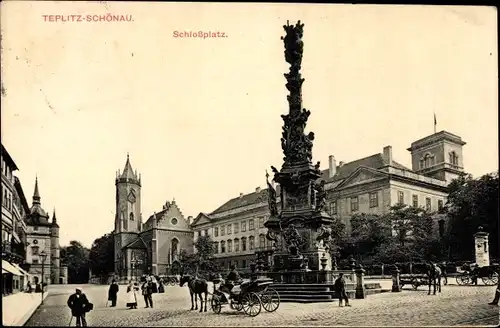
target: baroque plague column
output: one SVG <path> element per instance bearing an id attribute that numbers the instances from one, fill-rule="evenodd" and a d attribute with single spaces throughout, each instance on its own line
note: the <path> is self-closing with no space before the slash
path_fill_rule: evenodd
<path id="1" fill-rule="evenodd" d="M 333 219 L 325 212 L 326 205 L 325 200 L 324 181 L 318 182 L 321 175 L 319 161 L 316 165 L 312 165 L 312 151 L 314 136 L 313 131 L 305 135 L 305 130 L 310 111 L 302 107 L 302 85 L 304 81 L 300 72 L 304 47 L 302 39 L 304 25 L 298 21 L 296 25 L 285 25 L 286 36 L 282 38 L 285 48 L 285 59 L 290 65 L 289 73 L 284 74 L 287 80 L 286 87 L 289 92 L 287 98 L 289 105 L 289 111 L 287 115 L 281 115 L 284 122 L 282 130 L 281 146 L 284 154 L 284 162 L 280 171 L 273 167 L 274 179 L 280 186 L 281 212 L 278 211 L 276 190 L 268 181 L 269 195 L 270 218 L 266 221 L 265 226 L 268 230 L 267 238 L 275 243 L 278 247 L 274 260 L 275 266 L 281 270 L 320 270 L 322 263 L 324 269 L 331 270 L 331 257 L 327 246 L 330 235 L 329 227 Z"/>

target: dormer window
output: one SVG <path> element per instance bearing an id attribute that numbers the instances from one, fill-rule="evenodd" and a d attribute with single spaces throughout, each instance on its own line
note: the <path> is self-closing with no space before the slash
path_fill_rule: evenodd
<path id="1" fill-rule="evenodd" d="M 459 164 L 458 159 L 458 155 L 453 151 L 449 153 L 449 160 L 452 165 L 456 165 L 458 166 Z"/>

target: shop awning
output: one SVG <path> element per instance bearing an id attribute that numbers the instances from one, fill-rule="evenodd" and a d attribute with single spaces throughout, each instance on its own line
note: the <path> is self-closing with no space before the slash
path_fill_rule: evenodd
<path id="1" fill-rule="evenodd" d="M 23 274 L 11 264 L 8 262 L 4 260 L 2 260 L 2 269 L 3 269 L 15 275 L 19 276 L 23 276 Z"/>
<path id="2" fill-rule="evenodd" d="M 30 274 L 27 272 L 18 265 L 14 263 L 11 263 L 13 264 L 11 265 L 17 269 L 22 273 L 22 275 L 28 276 Z"/>

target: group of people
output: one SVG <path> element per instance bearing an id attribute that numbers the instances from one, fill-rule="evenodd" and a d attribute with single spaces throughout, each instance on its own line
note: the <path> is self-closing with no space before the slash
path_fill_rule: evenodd
<path id="1" fill-rule="evenodd" d="M 137 302 L 138 297 L 137 296 L 140 291 L 145 301 L 146 308 L 153 308 L 153 303 L 152 294 L 159 292 L 164 289 L 162 282 L 157 282 L 153 276 L 146 276 L 143 280 L 142 284 L 139 288 L 139 283 L 130 281 L 127 287 L 127 299 L 126 306 L 130 309 L 137 309 L 138 301 Z M 108 293 L 108 302 L 111 301 L 111 307 L 115 307 L 117 302 L 119 287 L 117 282 L 113 280 L 109 288 Z"/>

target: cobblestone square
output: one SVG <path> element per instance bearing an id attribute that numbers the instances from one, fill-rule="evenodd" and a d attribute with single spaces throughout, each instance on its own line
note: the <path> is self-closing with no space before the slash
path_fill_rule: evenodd
<path id="1" fill-rule="evenodd" d="M 253 318 L 225 307 L 220 314 L 216 314 L 208 307 L 206 312 L 190 311 L 191 304 L 188 289 L 177 286 L 168 286 L 165 294 L 153 294 L 154 309 L 144 309 L 144 300 L 138 299 L 139 307 L 136 311 L 125 308 L 125 286 L 120 286 L 117 308 L 106 308 L 107 286 L 87 285 L 83 289 L 96 308 L 86 316 L 89 326 L 109 327 L 114 326 L 281 326 L 373 326 L 421 326 L 438 325 L 497 326 L 499 322 L 499 308 L 488 305 L 494 295 L 494 287 L 480 286 L 462 286 L 452 285 L 444 286 L 441 294 L 428 296 L 426 290 L 422 287 L 417 291 L 405 290 L 400 293 L 386 293 L 371 295 L 363 300 L 352 300 L 352 308 L 339 308 L 336 302 L 310 304 L 282 303 L 276 313 L 267 313 L 263 310 L 260 315 Z M 26 326 L 68 326 L 71 316 L 66 304 L 69 294 L 73 292 L 74 286 L 53 286 L 45 302 L 28 322 Z"/>

